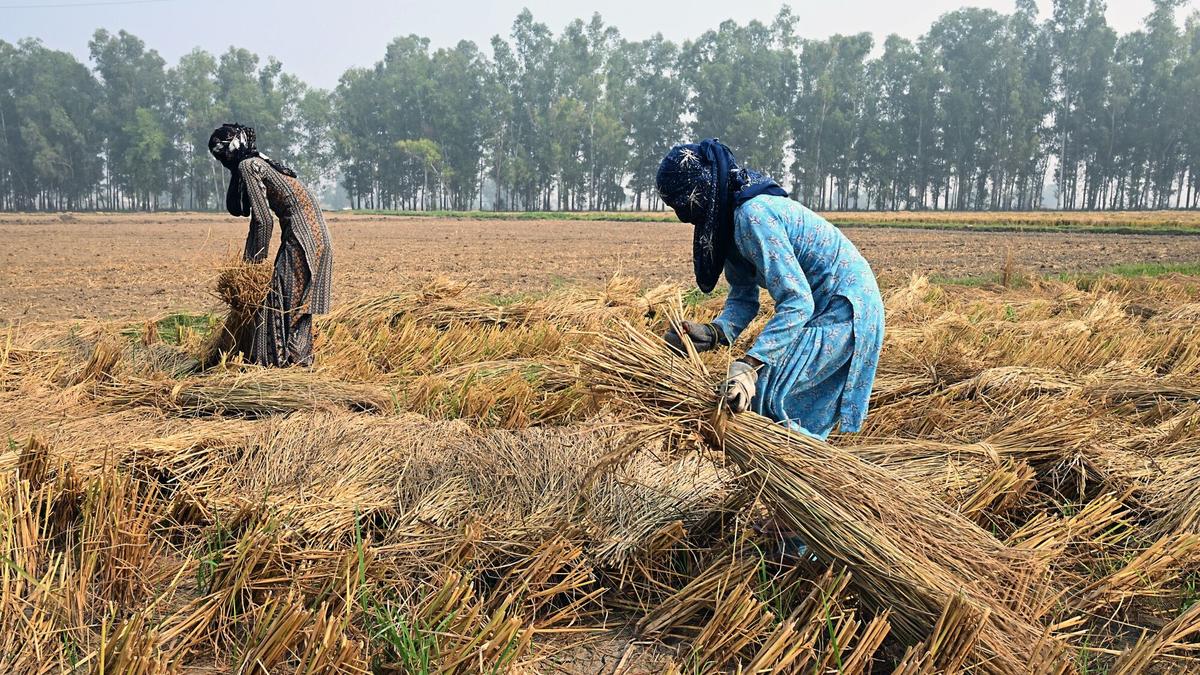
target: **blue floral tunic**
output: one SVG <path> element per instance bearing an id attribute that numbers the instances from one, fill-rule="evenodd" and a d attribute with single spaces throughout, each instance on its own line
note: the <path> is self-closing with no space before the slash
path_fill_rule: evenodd
<path id="1" fill-rule="evenodd" d="M 767 289 L 775 303 L 775 313 L 747 354 L 763 362 L 752 409 L 803 433 L 824 440 L 837 424 L 844 433 L 860 430 L 866 414 L 884 334 L 884 311 L 874 272 L 852 242 L 826 220 L 788 197 L 758 196 L 746 202 L 735 211 L 734 250 L 730 251 L 723 270 L 731 288 L 722 313 L 715 322 L 732 343 L 759 313 L 759 287 Z"/>

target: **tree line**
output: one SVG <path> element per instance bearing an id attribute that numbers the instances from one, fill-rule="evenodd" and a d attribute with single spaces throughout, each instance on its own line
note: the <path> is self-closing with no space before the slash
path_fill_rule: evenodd
<path id="1" fill-rule="evenodd" d="M 134 35 L 97 30 L 89 44 L 89 64 L 32 39 L 0 44 L 0 210 L 136 210 L 221 208 L 225 177 L 206 151 L 207 136 L 220 122 L 235 121 L 256 127 L 260 149 L 292 166 L 310 183 L 337 187 L 354 208 L 413 209 L 613 210 L 661 208 L 653 183 L 658 161 L 674 142 L 717 135 L 746 163 L 774 175 L 801 200 L 819 209 L 1035 209 L 1049 202 L 1064 209 L 1196 208 L 1200 203 L 1200 136 L 1189 116 L 1200 109 L 1200 15 L 1192 14 L 1181 27 L 1175 17 L 1185 0 L 1156 0 L 1141 29 L 1121 36 L 1106 22 L 1104 0 L 1054 0 L 1050 17 L 1040 17 L 1034 0 L 1018 0 L 1012 14 L 970 7 L 944 14 L 916 41 L 891 34 L 878 47 L 869 33 L 808 40 L 798 35 L 798 18 L 786 5 L 770 23 L 728 21 L 690 41 L 628 40 L 599 16 L 573 21 L 557 34 L 526 10 L 515 18 L 509 38 L 494 37 L 487 52 L 468 40 L 436 51 L 419 35 L 396 38 L 375 66 L 347 70 L 333 91 L 311 87 L 270 60 L 236 47 L 218 56 L 196 48 L 171 65 Z"/>

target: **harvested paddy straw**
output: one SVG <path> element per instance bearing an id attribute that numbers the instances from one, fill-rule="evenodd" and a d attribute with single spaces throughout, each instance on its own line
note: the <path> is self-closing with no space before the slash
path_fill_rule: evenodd
<path id="1" fill-rule="evenodd" d="M 273 270 L 271 265 L 264 263 L 251 263 L 238 256 L 229 260 L 222 268 L 216 281 L 216 296 L 229 308 L 226 317 L 214 330 L 203 348 L 203 361 L 206 366 L 218 361 L 224 354 L 250 354 L 255 325 L 269 290 Z"/>
<path id="2" fill-rule="evenodd" d="M 0 427 L 11 440 L 0 455 L 0 553 L 0 672 L 595 672 L 650 673 L 1054 673 L 1066 670 L 1055 636 L 1069 642 L 1076 671 L 1155 675 L 1198 671 L 1200 551 L 1200 328 L 1176 308 L 1200 302 L 1200 279 L 1054 281 L 1016 289 L 959 287 L 915 279 L 887 301 L 889 328 L 866 431 L 835 437 L 834 447 L 796 437 L 760 418 L 719 413 L 700 364 L 665 356 L 656 337 L 674 301 L 619 277 L 603 287 L 502 302 L 457 284 L 435 283 L 386 296 L 353 300 L 320 319 L 315 368 L 271 370 L 229 363 L 202 371 L 183 366 L 209 323 L 192 328 L 145 320 L 11 325 L 0 338 Z M 797 564 L 779 555 L 776 530 L 796 530 L 821 553 L 819 561 Z M 710 372 L 724 372 L 726 352 L 704 354 Z M 702 320 L 716 315 L 720 298 L 694 308 Z M 764 525 L 764 506 L 775 505 L 779 528 Z M 613 389 L 639 405 L 614 405 Z"/>
<path id="3" fill-rule="evenodd" d="M 241 372 L 228 372 L 179 380 L 133 378 L 98 385 L 98 390 L 104 402 L 119 407 L 152 407 L 181 416 L 224 415 L 242 417 L 262 417 L 305 410 L 345 408 L 362 411 L 391 411 L 394 405 L 394 398 L 388 390 L 380 386 L 319 377 L 290 370 L 255 368 Z"/>
<path id="4" fill-rule="evenodd" d="M 987 673 L 1067 673 L 1073 669 L 1062 644 L 1040 622 L 1061 593 L 1048 579 L 1046 561 L 1034 552 L 1010 548 L 926 492 L 843 450 L 798 434 L 755 414 L 730 415 L 719 407 L 713 380 L 696 354 L 678 359 L 659 338 L 625 323 L 593 351 L 576 354 L 585 367 L 584 378 L 596 388 L 637 401 L 644 422 L 665 434 L 685 430 L 697 432 L 749 474 L 754 487 L 778 518 L 802 537 L 818 555 L 847 565 L 861 594 L 880 612 L 892 610 L 897 629 L 912 644 L 930 636 L 944 607 L 958 595 L 983 618 L 979 638 L 971 658 L 972 666 Z"/>

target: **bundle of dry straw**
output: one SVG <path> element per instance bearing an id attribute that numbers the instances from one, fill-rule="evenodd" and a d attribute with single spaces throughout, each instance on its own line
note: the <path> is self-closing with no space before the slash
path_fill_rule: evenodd
<path id="1" fill-rule="evenodd" d="M 247 262 L 239 256 L 231 259 L 221 268 L 216 285 L 216 295 L 228 308 L 228 312 L 221 324 L 212 333 L 203 348 L 202 360 L 206 366 L 220 359 L 222 354 L 250 353 L 255 326 L 269 290 L 273 269 L 269 264 Z"/>
<path id="2" fill-rule="evenodd" d="M 805 539 L 820 556 L 848 566 L 863 597 L 881 612 L 891 610 L 899 633 L 913 643 L 929 637 L 944 606 L 959 595 L 984 622 L 972 661 L 984 673 L 1066 673 L 1073 669 L 1064 655 L 1064 645 L 1039 623 L 1059 594 L 1048 580 L 1045 562 L 1036 552 L 1011 549 L 924 490 L 848 452 L 791 431 L 756 414 L 729 415 L 719 405 L 712 378 L 694 352 L 686 359 L 676 358 L 659 338 L 626 323 L 601 339 L 595 350 L 576 354 L 584 366 L 584 378 L 591 386 L 635 402 L 651 433 L 697 432 L 760 483 L 753 487 L 773 509 L 777 517 Z"/>

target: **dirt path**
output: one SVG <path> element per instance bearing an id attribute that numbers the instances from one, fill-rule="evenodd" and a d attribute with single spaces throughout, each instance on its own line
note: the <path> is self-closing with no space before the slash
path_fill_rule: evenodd
<path id="1" fill-rule="evenodd" d="M 690 226 L 672 224 L 563 221 L 519 221 L 386 218 L 333 214 L 328 217 L 335 244 L 335 300 L 404 287 L 440 275 L 474 282 L 496 293 L 535 291 L 571 282 L 596 283 L 618 270 L 654 282 L 670 279 L 687 281 L 690 274 Z M 0 275 L 0 319 L 52 320 L 87 317 L 111 318 L 142 317 L 179 310 L 204 310 L 217 305 L 209 293 L 220 261 L 241 248 L 247 222 L 209 214 L 96 215 L 69 217 L 0 215 L 0 235 L 6 243 Z M 1187 262 L 1200 260 L 1200 236 L 984 233 L 852 228 L 845 230 L 884 279 L 916 272 L 954 276 L 980 275 L 998 271 L 1010 248 L 1019 267 L 1042 273 L 1088 270 L 1129 262 Z"/>

